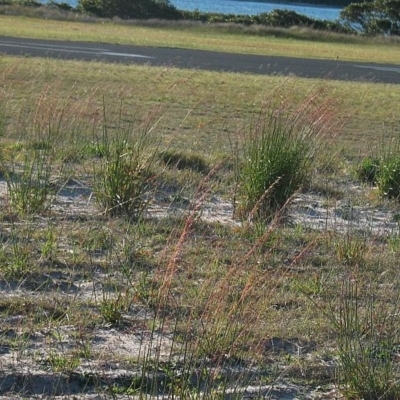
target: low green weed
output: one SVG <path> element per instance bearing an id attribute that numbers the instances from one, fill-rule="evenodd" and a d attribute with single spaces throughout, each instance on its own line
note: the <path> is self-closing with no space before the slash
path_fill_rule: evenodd
<path id="1" fill-rule="evenodd" d="M 106 299 L 102 301 L 100 309 L 101 314 L 106 322 L 111 324 L 114 325 L 118 324 L 122 319 L 122 306 L 120 303 L 119 299 L 114 300 L 110 299 Z"/>
<path id="2" fill-rule="evenodd" d="M 113 325 L 117 325 L 122 321 L 123 317 L 123 313 L 127 311 L 130 307 L 131 299 L 130 293 L 122 293 L 120 288 L 114 288 L 114 290 L 110 292 L 103 291 L 103 298 L 100 305 L 100 313 L 103 318 L 105 322 Z"/>
<path id="3" fill-rule="evenodd" d="M 80 358 L 77 354 L 71 353 L 72 354 L 65 353 L 61 353 L 57 351 L 51 351 L 48 355 L 48 362 L 51 368 L 56 372 L 70 373 L 76 369 L 80 364 Z"/>
<path id="4" fill-rule="evenodd" d="M 42 258 L 45 260 L 52 260 L 54 256 L 55 257 L 57 250 L 57 237 L 54 228 L 51 225 L 45 234 L 45 238 L 40 250 L 41 252 Z"/>
<path id="5" fill-rule="evenodd" d="M 397 253 L 400 252 L 400 237 L 397 233 L 396 235 L 390 236 L 388 239 L 388 246 L 391 252 Z"/>

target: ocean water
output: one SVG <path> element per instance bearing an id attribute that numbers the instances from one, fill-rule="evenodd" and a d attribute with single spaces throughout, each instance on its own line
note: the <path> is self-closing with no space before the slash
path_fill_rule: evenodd
<path id="1" fill-rule="evenodd" d="M 179 9 L 191 11 L 197 9 L 204 12 L 214 12 L 228 14 L 236 14 L 253 15 L 266 12 L 269 12 L 275 9 L 287 9 L 292 10 L 299 14 L 303 14 L 316 19 L 334 21 L 338 19 L 341 8 L 325 7 L 309 5 L 299 5 L 271 3 L 260 1 L 220 0 L 170 0 L 172 4 L 176 6 Z"/>
<path id="2" fill-rule="evenodd" d="M 172 4 L 179 9 L 192 11 L 197 9 L 202 12 L 213 12 L 227 14 L 236 14 L 253 15 L 266 12 L 269 12 L 275 9 L 288 9 L 315 19 L 334 21 L 338 19 L 341 8 L 325 7 L 309 5 L 298 5 L 275 3 L 270 3 L 262 1 L 220 0 L 170 0 Z M 78 0 L 55 0 L 61 2 L 65 2 L 73 6 L 76 6 Z"/>

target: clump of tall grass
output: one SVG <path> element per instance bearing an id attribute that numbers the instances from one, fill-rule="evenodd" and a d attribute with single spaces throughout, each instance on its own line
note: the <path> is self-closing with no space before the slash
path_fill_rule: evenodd
<path id="1" fill-rule="evenodd" d="M 378 175 L 377 184 L 379 191 L 381 195 L 389 198 L 400 199 L 400 152 L 397 152 L 397 154 L 391 154 L 383 159 L 380 167 Z"/>
<path id="2" fill-rule="evenodd" d="M 51 184 L 51 177 L 53 165 L 52 150 L 48 145 L 38 146 L 40 147 L 28 145 L 28 147 L 24 148 L 20 151 L 11 150 L 11 161 L 8 163 L 10 167 L 4 167 L 5 175 L 8 191 L 8 197 L 12 209 L 21 214 L 31 214 L 44 211 L 50 206 L 51 202 L 50 195 L 55 192 Z"/>
<path id="3" fill-rule="evenodd" d="M 351 266 L 359 266 L 364 264 L 368 247 L 368 245 L 365 237 L 360 237 L 354 232 L 348 232 L 338 239 L 338 241 L 334 242 L 334 246 L 336 253 L 338 261 L 344 264 Z"/>
<path id="4" fill-rule="evenodd" d="M 376 184 L 380 167 L 381 161 L 379 157 L 374 157 L 368 156 L 363 159 L 359 164 L 356 169 L 356 175 L 359 180 L 364 183 L 371 184 Z"/>
<path id="5" fill-rule="evenodd" d="M 369 156 L 364 158 L 358 166 L 356 172 L 359 179 L 363 182 L 377 185 L 379 193 L 382 197 L 384 197 L 391 199 L 400 199 L 400 142 L 397 140 L 390 140 L 388 143 L 383 139 L 379 155 L 374 157 Z"/>
<path id="6" fill-rule="evenodd" d="M 99 145 L 102 149 L 102 156 L 98 163 L 94 163 L 94 192 L 97 203 L 103 213 L 112 216 L 122 215 L 131 220 L 136 220 L 140 218 L 148 202 L 148 194 L 151 187 L 151 181 L 154 176 L 153 168 L 156 162 L 158 153 L 158 143 L 153 134 L 157 124 L 148 123 L 144 128 L 134 128 L 129 124 L 124 124 L 121 119 L 113 133 L 107 125 L 107 121 L 104 121 L 102 136 Z"/>
<path id="7" fill-rule="evenodd" d="M 153 280 L 158 283 L 159 289 L 156 293 L 155 309 L 159 327 L 161 320 L 166 329 L 172 326 L 176 330 L 172 333 L 178 345 L 175 350 L 179 353 L 179 376 L 176 369 L 171 372 L 171 378 L 177 383 L 169 387 L 169 394 L 188 398 L 190 391 L 195 398 L 242 398 L 243 392 L 250 383 L 257 381 L 254 376 L 265 373 L 263 342 L 271 327 L 267 318 L 261 316 L 268 307 L 268 303 L 285 276 L 282 270 L 276 271 L 266 268 L 260 268 L 261 262 L 267 263 L 273 258 L 272 251 L 261 251 L 276 233 L 277 226 L 273 222 L 247 250 L 232 245 L 231 263 L 221 258 L 219 245 L 215 242 L 199 265 L 195 267 L 197 261 L 191 260 L 193 247 L 204 240 L 200 230 L 201 223 L 197 218 L 208 193 L 206 177 L 195 198 L 199 199 L 184 222 L 180 236 L 174 239 L 176 244 L 172 248 L 165 263 L 154 271 Z M 216 226 L 209 225 L 203 235 L 216 237 Z M 197 267 L 203 271 L 201 280 L 191 275 Z M 226 232 L 231 228 L 226 227 Z"/>
<path id="8" fill-rule="evenodd" d="M 331 133 L 332 127 L 332 115 L 329 101 L 323 100 L 320 92 L 316 92 L 305 98 L 301 104 L 294 108 L 286 102 L 268 104 L 267 108 L 254 117 L 253 121 L 247 129 L 244 135 L 241 156 L 238 161 L 236 172 L 238 185 L 239 211 L 242 217 L 257 216 L 268 219 L 278 210 L 282 208 L 289 198 L 310 180 L 313 161 L 318 154 L 318 150 L 321 145 L 320 137 Z"/>
<path id="9" fill-rule="evenodd" d="M 56 167 L 56 146 L 57 140 L 62 134 L 67 103 L 58 96 L 54 97 L 53 89 L 57 89 L 57 85 L 48 84 L 39 94 L 32 110 L 21 110 L 21 115 L 15 132 L 19 137 L 17 141 L 3 149 L 1 160 L 2 167 L 7 184 L 8 194 L 8 199 L 13 210 L 21 214 L 31 214 L 44 211 L 51 205 L 51 196 L 54 192 L 54 188 L 51 183 L 52 175 Z"/>
<path id="10" fill-rule="evenodd" d="M 55 180 L 59 180 L 63 176 L 65 163 L 60 162 L 60 154 L 80 136 L 82 141 L 83 124 L 80 120 L 86 109 L 85 105 L 73 98 L 73 88 L 65 96 L 60 96 L 60 82 L 54 81 L 44 86 L 31 107 L 22 107 L 17 113 L 7 110 L 10 115 L 6 115 L 11 123 L 3 128 L 7 131 L 8 140 L 12 139 L 11 143 L 3 148 L 1 162 L 7 184 L 8 196 L 11 207 L 20 214 L 30 214 L 44 211 L 49 208 L 56 192 Z M 7 72 L 2 79 L 7 79 Z M 8 74 L 14 73 L 12 69 Z"/>
<path id="11" fill-rule="evenodd" d="M 371 288 L 367 289 L 363 297 L 363 289 L 356 280 L 349 280 L 343 284 L 338 311 L 331 314 L 331 319 L 338 338 L 338 354 L 339 358 L 338 375 L 339 387 L 348 398 L 358 398 L 368 400 L 380 399 L 385 400 L 394 400 L 400 398 L 400 387 L 398 376 L 400 371 L 398 361 L 399 325 L 398 316 L 399 298 L 395 296 L 392 309 L 387 309 L 382 307 Z"/>

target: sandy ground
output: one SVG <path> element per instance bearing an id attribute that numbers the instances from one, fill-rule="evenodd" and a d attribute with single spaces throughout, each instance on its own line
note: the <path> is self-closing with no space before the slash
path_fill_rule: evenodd
<path id="1" fill-rule="evenodd" d="M 58 327 L 59 334 L 55 341 L 49 329 L 32 333 L 26 345 L 17 349 L 0 345 L 0 395 L 0 399 L 44 398 L 65 399 L 101 399 L 112 398 L 106 390 L 115 384 L 127 382 L 140 376 L 141 372 L 111 359 L 110 354 L 117 355 L 116 359 L 126 359 L 146 355 L 151 359 L 168 360 L 171 354 L 179 349 L 168 332 L 132 329 L 116 329 L 106 326 L 93 330 L 91 342 L 91 353 L 96 354 L 95 361 L 82 363 L 70 374 L 53 372 L 45 362 L 50 353 L 65 354 L 76 346 L 76 328 L 72 326 Z M 355 205 L 351 193 L 361 195 L 371 189 L 353 185 L 345 191 L 348 195 L 339 200 L 329 200 L 318 194 L 310 193 L 301 193 L 296 196 L 287 211 L 285 221 L 294 226 L 299 225 L 318 230 L 355 231 L 370 234 L 382 235 L 399 233 L 399 223 L 395 221 L 396 209 L 391 204 L 375 207 L 367 205 Z M 241 388 L 243 399 L 262 398 L 281 400 L 340 398 L 334 388 L 313 388 L 292 384 L 283 377 L 273 385 L 253 386 L 250 381 Z M 96 215 L 97 211 L 91 191 L 80 182 L 71 180 L 64 186 L 55 199 L 52 208 L 55 213 Z M 233 218 L 233 205 L 216 196 L 211 196 L 202 206 L 198 217 L 203 220 L 238 226 L 241 222 Z M 164 194 L 158 194 L 147 211 L 152 216 L 180 215 L 190 212 L 190 203 L 170 205 Z M 25 317 L 17 315 L 0 320 L 0 330 L 11 339 L 16 341 L 24 339 L 18 334 Z M 96 295 L 96 286 L 99 282 L 76 282 L 73 291 L 56 294 L 60 296 L 72 296 L 92 300 Z M 124 315 L 125 319 L 143 327 L 153 316 L 140 305 L 132 307 L 129 315 Z M 296 349 L 303 348 L 306 354 L 313 355 L 313 346 L 276 340 L 274 348 L 295 356 Z M 217 373 L 234 377 L 235 373 L 241 376 L 256 374 L 250 367 L 237 365 Z M 25 289 L 2 285 L 0 292 L 3 296 L 37 296 Z M 163 372 L 157 372 L 151 379 L 161 386 L 167 378 Z M 5 182 L 0 182 L 0 197 L 6 198 L 7 190 Z M 135 398 L 135 396 L 118 395 L 118 399 Z M 153 398 L 168 398 L 160 393 Z M 321 367 L 333 368 L 333 363 Z M 2 329 L 6 324 L 8 331 Z"/>

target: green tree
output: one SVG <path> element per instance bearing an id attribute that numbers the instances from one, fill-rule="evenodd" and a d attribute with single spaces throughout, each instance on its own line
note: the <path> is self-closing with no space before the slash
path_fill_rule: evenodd
<path id="1" fill-rule="evenodd" d="M 400 0 L 376 0 L 371 2 L 353 3 L 343 9 L 340 14 L 340 17 L 343 21 L 345 25 L 350 26 L 369 35 L 376 35 L 380 34 L 387 35 L 400 35 Z"/>

